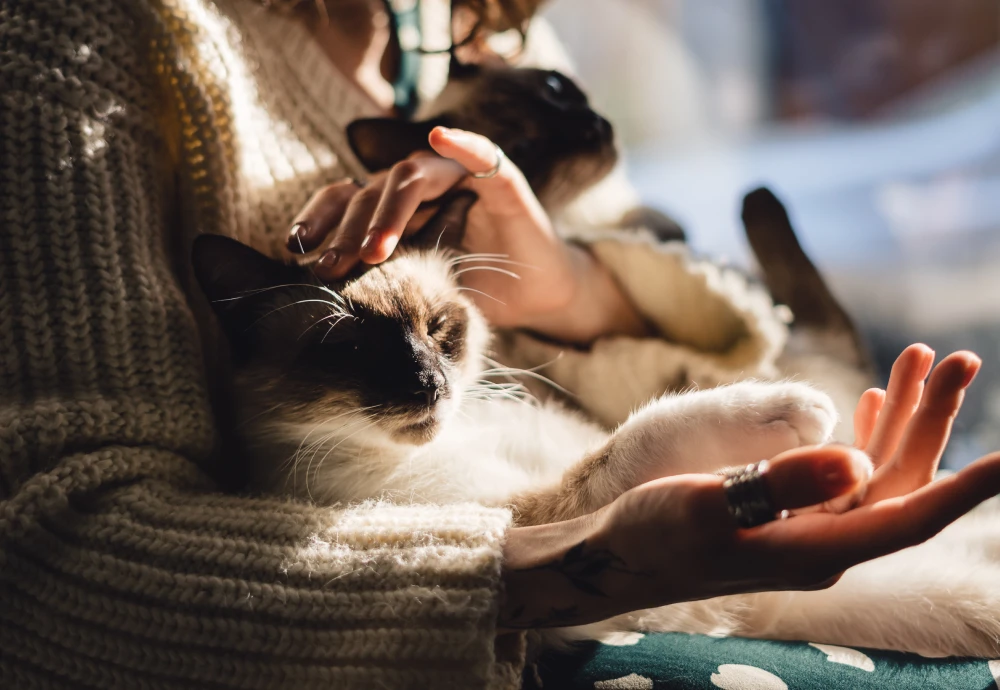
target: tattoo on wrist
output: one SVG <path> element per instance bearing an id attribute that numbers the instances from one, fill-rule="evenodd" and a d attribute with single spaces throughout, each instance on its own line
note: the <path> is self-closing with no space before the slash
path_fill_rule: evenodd
<path id="1" fill-rule="evenodd" d="M 518 573 L 549 571 L 565 577 L 574 588 L 588 595 L 604 598 L 610 597 L 599 584 L 600 578 L 607 573 L 616 572 L 636 576 L 650 577 L 651 573 L 631 570 L 623 559 L 607 549 L 587 550 L 587 541 L 583 540 L 571 548 L 559 559 L 540 565 L 512 571 Z M 526 606 L 522 604 L 514 608 L 505 619 L 500 621 L 500 626 L 515 629 L 525 629 L 551 627 L 562 625 L 572 625 L 580 615 L 579 606 L 553 607 L 545 614 L 528 620 L 524 620 Z"/>

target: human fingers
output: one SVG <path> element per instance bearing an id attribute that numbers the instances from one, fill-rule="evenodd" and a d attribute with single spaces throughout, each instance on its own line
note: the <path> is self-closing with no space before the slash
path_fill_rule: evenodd
<path id="1" fill-rule="evenodd" d="M 972 352 L 957 352 L 946 357 L 933 371 L 924 390 L 919 407 L 912 417 L 893 456 L 871 483 L 866 502 L 875 502 L 881 499 L 908 493 L 932 480 L 949 437 L 952 424 L 964 398 L 964 392 L 979 370 L 982 361 Z"/>
<path id="2" fill-rule="evenodd" d="M 878 388 L 873 388 L 865 391 L 862 395 L 856 408 L 854 417 L 855 447 L 862 449 L 866 448 L 873 432 L 880 412 L 885 400 L 885 391 Z"/>
<path id="3" fill-rule="evenodd" d="M 359 250 L 360 257 L 367 263 L 380 263 L 389 257 L 406 229 L 422 204 L 442 196 L 466 175 L 466 170 L 457 162 L 435 156 L 422 156 L 408 158 L 392 167 L 388 175 L 379 202 L 370 219 L 344 218 L 345 231 L 349 234 L 361 233 L 363 237 Z M 356 221 L 359 227 L 352 226 Z"/>
<path id="4" fill-rule="evenodd" d="M 933 364 L 934 352 L 924 344 L 916 344 L 908 347 L 902 352 L 893 365 L 883 404 L 869 442 L 865 448 L 876 468 L 883 464 L 891 458 L 905 430 L 907 424 L 914 412 L 921 398 L 923 383 Z"/>
<path id="5" fill-rule="evenodd" d="M 341 219 L 328 238 L 326 247 L 313 268 L 314 273 L 322 280 L 331 281 L 343 278 L 359 261 L 359 251 L 364 238 L 365 229 L 380 200 L 384 183 L 384 178 L 370 183 L 351 198 Z"/>
<path id="6" fill-rule="evenodd" d="M 346 178 L 319 190 L 314 194 L 294 219 L 286 244 L 288 251 L 299 254 L 304 254 L 314 250 L 322 244 L 331 230 L 339 224 L 351 200 L 361 188 L 360 182 L 351 178 Z"/>
<path id="7" fill-rule="evenodd" d="M 768 496 L 776 514 L 784 510 L 792 510 L 817 505 L 854 491 L 870 478 L 873 467 L 864 452 L 846 445 L 828 445 L 792 449 L 770 459 L 762 475 Z M 723 486 L 724 478 L 720 477 L 716 484 L 702 486 L 697 503 L 700 519 L 719 525 L 735 525 Z"/>
<path id="8" fill-rule="evenodd" d="M 807 533 L 806 548 L 802 549 L 801 556 L 822 565 L 831 573 L 839 572 L 853 565 L 924 542 L 984 501 L 1000 493 L 1000 453 L 995 453 L 978 460 L 957 473 L 930 483 L 908 495 L 890 499 L 840 515 L 805 516 L 804 525 L 810 517 L 817 521 Z M 821 519 L 828 522 L 821 527 L 818 523 Z"/>
<path id="9" fill-rule="evenodd" d="M 480 194 L 482 202 L 490 206 L 492 212 L 517 212 L 519 205 L 534 197 L 521 171 L 499 151 L 494 143 L 484 136 L 462 130 L 437 127 L 430 132 L 429 143 L 437 153 L 460 164 L 473 175 L 491 173 L 496 167 L 496 173 L 487 178 L 471 178 L 467 184 Z"/>

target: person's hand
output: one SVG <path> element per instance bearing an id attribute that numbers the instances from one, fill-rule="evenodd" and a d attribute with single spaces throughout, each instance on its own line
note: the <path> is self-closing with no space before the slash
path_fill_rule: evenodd
<path id="1" fill-rule="evenodd" d="M 598 512 L 575 521 L 514 530 L 505 550 L 509 555 L 504 577 L 508 595 L 501 615 L 501 626 L 509 628 L 583 624 L 636 609 L 742 592 L 825 588 L 836 581 L 846 568 L 925 541 L 975 506 L 1000 492 L 1000 452 L 981 459 L 956 474 L 934 482 L 925 481 L 930 464 L 936 464 L 965 388 L 978 366 L 978 359 L 968 353 L 956 353 L 939 364 L 922 395 L 918 392 L 902 422 L 892 422 L 893 407 L 877 406 L 883 429 L 902 427 L 860 506 L 843 513 L 809 511 L 749 529 L 739 529 L 727 508 L 720 476 L 684 475 L 655 480 L 632 489 Z M 841 445 L 793 449 L 774 458 L 765 476 L 776 510 L 795 510 L 856 492 L 867 480 L 870 465 L 862 452 Z M 893 375 L 897 381 L 921 380 L 926 373 L 920 347 L 907 349 Z M 880 433 L 878 423 L 859 427 L 863 447 L 870 449 Z M 895 400 L 900 383 L 891 386 L 887 400 Z M 865 413 L 866 422 L 877 413 Z"/>
<path id="2" fill-rule="evenodd" d="M 885 499 L 905 495 L 930 483 L 936 473 L 955 417 L 961 405 L 966 389 L 979 371 L 981 360 L 971 352 L 953 353 L 941 361 L 927 380 L 934 361 L 934 352 L 924 344 L 909 346 L 894 362 L 887 390 L 871 389 L 864 393 L 855 413 L 855 445 L 870 457 L 875 469 L 872 479 L 856 496 L 857 505 L 871 505 Z"/>
<path id="3" fill-rule="evenodd" d="M 488 172 L 497 162 L 496 148 L 488 139 L 473 133 L 439 127 L 431 132 L 429 143 L 436 153 L 416 153 L 388 170 L 375 173 L 363 187 L 349 180 L 319 190 L 295 219 L 287 245 L 291 252 L 320 254 L 313 271 L 322 279 L 332 281 L 343 277 L 360 261 L 373 265 L 388 260 L 403 236 L 416 232 L 429 218 L 428 204 L 457 186 L 470 188 L 480 196 L 469 215 L 463 248 L 467 254 L 457 271 L 464 289 L 494 326 L 530 328 L 564 340 L 586 342 L 606 333 L 641 333 L 646 328 L 606 271 L 582 248 L 568 245 L 557 236 L 550 221 L 519 169 L 505 157 L 495 177 L 476 180 L 468 172 Z"/>

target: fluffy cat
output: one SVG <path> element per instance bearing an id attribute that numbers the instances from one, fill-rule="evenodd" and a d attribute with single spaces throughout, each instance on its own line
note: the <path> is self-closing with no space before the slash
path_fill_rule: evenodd
<path id="1" fill-rule="evenodd" d="M 421 233 L 387 262 L 335 284 L 319 284 L 306 267 L 281 264 L 227 238 L 203 235 L 194 244 L 195 271 L 228 337 L 232 350 L 238 431 L 256 488 L 328 504 L 378 498 L 402 502 L 475 502 L 513 506 L 518 524 L 535 524 L 575 517 L 606 505 L 627 489 L 655 477 L 688 472 L 707 472 L 768 457 L 797 446 L 826 442 L 837 418 L 829 397 L 804 383 L 743 382 L 709 390 L 662 396 L 646 404 L 613 433 L 553 401 L 530 404 L 517 385 L 493 380 L 511 372 L 488 359 L 489 328 L 457 281 L 457 273 L 472 266 L 458 251 L 465 217 L 476 196 L 461 192 L 448 198 Z M 830 590 L 728 596 L 632 613 L 595 625 L 561 631 L 562 639 L 593 637 L 615 630 L 672 631 L 810 641 L 913 651 L 928 655 L 996 655 L 1000 638 L 1000 530 L 994 517 L 980 512 L 964 519 L 928 543 L 854 568 Z M 538 174 L 536 191 L 544 198 L 548 178 Z M 580 169 L 600 170 L 592 160 Z"/>
<path id="2" fill-rule="evenodd" d="M 827 396 L 803 383 L 745 383 L 654 399 L 612 434 L 556 403 L 526 404 L 511 386 L 491 384 L 484 377 L 497 371 L 483 353 L 490 337 L 486 324 L 453 278 L 461 256 L 425 248 L 402 248 L 392 260 L 342 284 L 318 286 L 305 268 L 285 266 L 227 238 L 203 235 L 196 244 L 196 269 L 233 346 L 240 430 L 257 488 L 330 504 L 376 498 L 407 502 L 476 502 L 513 506 L 519 525 L 571 518 L 598 509 L 632 486 L 661 475 L 707 471 L 772 456 L 787 449 L 826 441 L 837 416 Z M 564 632 L 566 637 L 590 637 L 615 629 L 677 631 L 786 639 L 908 650 L 928 655 L 996 655 L 1000 636 L 1000 570 L 996 562 L 1000 532 L 994 519 L 969 517 L 925 545 L 857 567 L 830 590 L 732 596 L 630 614 L 602 624 Z M 461 196 L 441 210 L 434 228 L 452 227 L 471 201 Z"/>

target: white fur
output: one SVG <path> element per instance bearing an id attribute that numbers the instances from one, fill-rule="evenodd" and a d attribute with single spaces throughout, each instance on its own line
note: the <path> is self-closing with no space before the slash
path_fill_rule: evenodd
<path id="1" fill-rule="evenodd" d="M 851 569 L 838 584 L 827 590 L 730 596 L 637 612 L 599 624 L 563 631 L 562 639 L 598 637 L 612 630 L 672 631 L 778 639 L 802 639 L 814 642 L 906 650 L 930 656 L 997 654 L 1000 637 L 1000 523 L 994 510 L 981 509 L 925 544 Z M 604 443 L 608 435 L 597 426 L 559 406 L 492 399 L 466 402 L 432 443 L 419 447 L 346 441 L 334 452 L 343 456 L 324 465 L 335 470 L 318 474 L 314 495 L 327 502 L 386 496 L 398 501 L 443 502 L 471 500 L 500 505 L 515 494 L 555 482 L 568 468 Z M 837 419 L 828 397 L 804 384 L 744 382 L 710 390 L 662 397 L 637 411 L 614 434 L 611 452 L 621 485 L 608 488 L 609 496 L 652 473 L 663 475 L 711 470 L 772 456 L 788 448 L 825 441 Z"/>
<path id="2" fill-rule="evenodd" d="M 281 488 L 325 504 L 380 498 L 399 502 L 508 504 L 518 495 L 558 487 L 575 466 L 599 450 L 604 458 L 585 475 L 587 510 L 596 510 L 627 490 L 653 478 L 690 472 L 706 472 L 768 458 L 788 449 L 828 441 L 837 423 L 836 409 L 829 396 L 803 383 L 746 381 L 707 390 L 661 396 L 634 412 L 611 435 L 594 422 L 555 403 L 527 403 L 515 391 L 473 388 L 483 373 L 476 356 L 451 371 L 453 398 L 439 404 L 440 430 L 423 446 L 398 442 L 377 417 L 356 409 L 317 425 L 262 420 L 257 432 L 298 444 L 290 485 Z M 994 512 L 984 509 L 963 519 L 926 544 L 851 569 L 836 586 L 826 590 L 730 596 L 637 612 L 594 625 L 561 631 L 561 639 L 597 636 L 621 630 L 673 631 L 768 638 L 915 651 L 929 656 L 997 654 L 1000 650 L 1000 525 Z M 431 286 L 426 277 L 448 269 L 419 257 L 407 257 L 396 268 L 420 274 L 430 292 L 443 294 L 455 288 L 448 282 Z M 469 352 L 482 352 L 488 335 L 485 324 L 470 304 Z"/>

